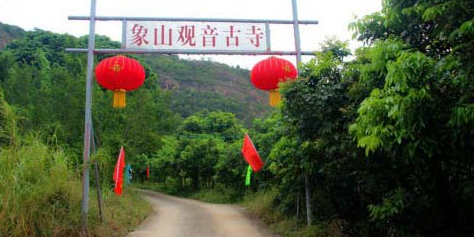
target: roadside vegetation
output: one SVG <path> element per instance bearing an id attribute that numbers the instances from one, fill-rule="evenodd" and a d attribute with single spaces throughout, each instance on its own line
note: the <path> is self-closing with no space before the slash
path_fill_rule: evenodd
<path id="1" fill-rule="evenodd" d="M 23 133 L 18 126 L 19 119 L 15 109 L 6 102 L 3 97 L 3 92 L 0 92 L 0 181 L 0 229 L 0 236 L 32 236 L 79 236 L 81 216 L 81 184 L 79 175 L 80 171 L 71 167 L 69 158 L 60 147 L 42 142 L 38 135 L 33 133 Z M 89 220 L 89 236 L 124 236 L 141 222 L 151 210 L 150 206 L 135 191 L 127 189 L 123 196 L 118 197 L 109 189 L 105 189 L 102 195 L 104 210 L 104 223 L 100 222 L 98 207 L 96 200 L 97 194 L 93 192 Z"/>

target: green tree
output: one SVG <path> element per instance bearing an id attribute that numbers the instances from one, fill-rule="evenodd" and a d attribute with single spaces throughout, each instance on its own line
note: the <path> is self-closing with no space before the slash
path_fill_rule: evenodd
<path id="1" fill-rule="evenodd" d="M 184 119 L 179 128 L 173 136 L 168 136 L 163 140 L 164 145 L 158 149 L 151 158 L 150 162 L 155 169 L 162 170 L 159 179 L 163 182 L 170 180 L 174 188 L 187 188 L 191 186 L 194 190 L 201 188 L 210 188 L 217 184 L 221 184 L 230 187 L 239 187 L 236 184 L 236 178 L 240 179 L 245 167 L 243 160 L 240 154 L 241 140 L 244 134 L 244 130 L 242 126 L 232 113 L 217 111 L 212 112 L 206 111 L 202 111 Z M 176 177 L 180 177 L 178 181 Z"/>
<path id="2" fill-rule="evenodd" d="M 360 105 L 357 119 L 350 129 L 359 146 L 365 149 L 369 160 L 378 159 L 372 162 L 385 163 L 386 177 L 379 177 L 372 187 L 380 194 L 373 204 L 368 206 L 372 221 L 379 224 L 379 229 L 388 233 L 390 228 L 398 234 L 418 232 L 422 235 L 463 236 L 473 231 L 467 223 L 473 218 L 472 192 L 471 184 L 472 176 L 473 119 L 472 115 L 473 101 L 472 61 L 473 31 L 472 24 L 473 2 L 463 0 L 441 1 L 392 1 L 384 1 L 383 11 L 364 18 L 353 25 L 359 38 L 375 46 L 365 51 L 366 62 L 361 62 L 360 69 L 362 73 L 375 71 L 375 65 L 380 69 L 376 77 L 379 83 L 378 88 L 369 88 L 370 94 Z M 373 55 L 386 55 L 382 61 L 375 61 Z M 365 77 L 361 76 L 361 83 L 366 83 Z"/>

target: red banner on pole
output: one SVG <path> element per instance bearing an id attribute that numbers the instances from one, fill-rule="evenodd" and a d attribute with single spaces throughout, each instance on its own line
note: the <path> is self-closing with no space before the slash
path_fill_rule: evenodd
<path id="1" fill-rule="evenodd" d="M 119 196 L 122 194 L 123 178 L 123 173 L 125 166 L 125 152 L 123 146 L 122 146 L 120 150 L 120 152 L 117 161 L 114 171 L 113 177 L 115 184 L 114 192 Z"/>
<path id="2" fill-rule="evenodd" d="M 263 166 L 263 162 L 255 147 L 248 134 L 245 134 L 245 136 L 244 141 L 242 149 L 242 153 L 244 157 L 247 162 L 255 172 L 259 171 Z"/>
<path id="3" fill-rule="evenodd" d="M 149 179 L 150 173 L 149 166 L 147 166 L 146 171 L 146 175 L 147 179 Z"/>

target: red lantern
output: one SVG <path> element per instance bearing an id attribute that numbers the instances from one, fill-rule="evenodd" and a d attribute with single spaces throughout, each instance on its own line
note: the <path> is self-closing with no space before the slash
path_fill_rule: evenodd
<path id="1" fill-rule="evenodd" d="M 113 107 L 116 108 L 121 108 L 125 107 L 125 95 L 126 91 L 131 91 L 139 88 L 144 82 L 145 76 L 145 72 L 143 67 L 137 60 L 120 55 L 117 56 L 110 57 L 103 60 L 96 66 L 95 71 L 96 80 L 101 86 L 114 92 Z"/>
<path id="2" fill-rule="evenodd" d="M 280 102 L 281 98 L 278 92 L 278 83 L 286 81 L 290 79 L 295 79 L 297 76 L 297 72 L 295 66 L 290 62 L 284 59 L 279 58 L 275 57 L 271 57 L 257 63 L 251 70 L 251 81 L 254 86 L 262 90 L 270 91 L 269 103 L 273 108 Z"/>

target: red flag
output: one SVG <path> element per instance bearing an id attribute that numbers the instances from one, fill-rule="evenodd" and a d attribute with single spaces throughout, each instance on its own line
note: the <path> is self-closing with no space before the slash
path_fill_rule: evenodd
<path id="1" fill-rule="evenodd" d="M 255 147 L 248 134 L 245 134 L 245 137 L 242 149 L 242 153 L 244 157 L 248 164 L 252 167 L 253 171 L 257 172 L 258 171 L 262 168 L 263 164 L 263 162 Z"/>
<path id="2" fill-rule="evenodd" d="M 122 146 L 118 157 L 116 165 L 114 170 L 113 179 L 115 182 L 115 186 L 114 191 L 119 197 L 122 193 L 123 179 L 123 173 L 125 166 L 125 152 L 123 146 Z"/>
<path id="3" fill-rule="evenodd" d="M 147 179 L 149 179 L 150 173 L 149 166 L 147 166 L 146 171 L 146 175 Z"/>

